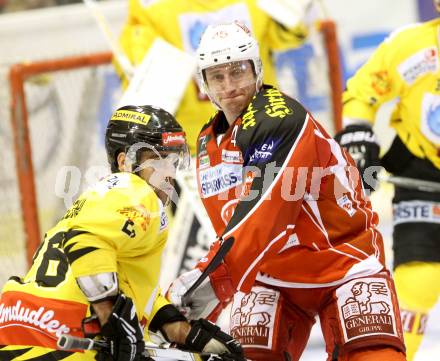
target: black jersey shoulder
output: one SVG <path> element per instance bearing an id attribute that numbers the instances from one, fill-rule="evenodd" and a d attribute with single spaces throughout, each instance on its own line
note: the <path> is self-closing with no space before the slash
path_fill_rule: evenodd
<path id="1" fill-rule="evenodd" d="M 291 147 L 297 138 L 304 124 L 307 114 L 305 108 L 296 100 L 282 93 L 276 88 L 269 86 L 264 86 L 255 96 L 242 116 L 242 120 L 237 132 L 237 143 L 243 153 L 244 163 L 246 165 L 259 162 L 269 161 L 274 152 L 284 149 L 285 152 Z M 267 149 L 271 149 L 270 153 Z"/>

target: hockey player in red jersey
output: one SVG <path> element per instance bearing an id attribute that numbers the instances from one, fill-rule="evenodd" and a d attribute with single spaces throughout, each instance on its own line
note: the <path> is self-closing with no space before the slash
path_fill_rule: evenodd
<path id="1" fill-rule="evenodd" d="M 197 177 L 200 195 L 218 237 L 207 256 L 201 260 L 195 269 L 180 276 L 169 288 L 168 297 L 192 318 L 214 314 L 231 301 L 230 333 L 244 346 L 246 357 L 255 360 L 299 360 L 307 342 L 315 317 L 319 315 L 329 360 L 406 360 L 399 311 L 392 278 L 385 266 L 382 236 L 376 228 L 378 218 L 364 192 L 355 164 L 349 154 L 338 145 L 303 106 L 274 87 L 262 84 L 262 70 L 257 43 L 247 28 L 238 23 L 209 26 L 202 37 L 197 53 L 201 85 L 219 111 L 203 128 L 198 138 L 197 157 Z M 195 291 L 188 302 L 182 304 L 182 298 L 216 253 L 223 241 L 231 237 L 236 241 L 223 261 Z"/>

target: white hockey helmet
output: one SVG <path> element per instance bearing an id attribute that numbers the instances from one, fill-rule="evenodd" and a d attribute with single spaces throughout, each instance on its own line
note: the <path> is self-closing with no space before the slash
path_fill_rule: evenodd
<path id="1" fill-rule="evenodd" d="M 258 90 L 262 84 L 263 72 L 258 43 L 249 30 L 245 25 L 237 21 L 225 24 L 209 25 L 203 33 L 197 50 L 198 74 L 200 85 L 204 92 L 209 95 L 208 89 L 204 75 L 204 70 L 213 66 L 245 60 L 249 60 L 252 62 L 256 77 L 256 89 Z"/>

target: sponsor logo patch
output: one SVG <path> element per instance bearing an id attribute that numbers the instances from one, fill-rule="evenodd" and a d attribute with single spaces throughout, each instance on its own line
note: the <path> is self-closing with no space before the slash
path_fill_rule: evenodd
<path id="1" fill-rule="evenodd" d="M 341 325 L 345 342 L 348 342 L 362 337 L 378 335 L 389 335 L 398 337 L 396 330 L 396 318 L 394 312 L 390 288 L 386 279 L 382 278 L 374 278 L 372 277 L 353 280 L 348 282 L 340 287 L 336 290 L 337 302 Z"/>
<path id="2" fill-rule="evenodd" d="M 233 188 L 241 184 L 242 182 L 242 165 L 238 164 L 227 164 L 223 163 L 213 167 L 199 171 L 199 178 L 201 190 L 202 197 L 205 198 L 218 194 Z"/>
<path id="3" fill-rule="evenodd" d="M 393 205 L 393 225 L 404 223 L 420 222 L 435 223 L 440 223 L 440 203 L 429 202 L 423 201 L 409 201 L 405 202 L 400 202 Z"/>
<path id="4" fill-rule="evenodd" d="M 432 73 L 437 71 L 439 67 L 438 60 L 438 53 L 436 47 L 429 47 L 421 50 L 407 59 L 398 66 L 398 71 L 404 80 L 410 85 L 415 82 L 417 78 L 428 73 Z"/>
<path id="5" fill-rule="evenodd" d="M 293 110 L 289 108 L 286 104 L 285 98 L 283 94 L 279 90 L 275 89 L 267 89 L 263 96 L 267 98 L 268 103 L 265 107 L 265 114 L 273 118 L 280 118 L 282 119 L 288 115 L 293 114 Z"/>
<path id="6" fill-rule="evenodd" d="M 384 95 L 390 92 L 391 90 L 391 84 L 388 72 L 386 71 L 379 71 L 370 74 L 372 87 L 376 92 L 376 93 L 380 95 Z"/>
<path id="7" fill-rule="evenodd" d="M 255 110 L 252 103 L 250 103 L 245 114 L 243 115 L 241 124 L 243 130 L 247 130 L 249 127 L 253 127 L 256 125 L 255 114 L 259 110 Z"/>
<path id="8" fill-rule="evenodd" d="M 245 162 L 247 165 L 258 164 L 268 162 L 272 158 L 282 140 L 273 139 L 269 139 L 267 142 L 253 146 L 250 146 L 246 152 L 245 157 Z"/>
<path id="9" fill-rule="evenodd" d="M 204 155 L 199 158 L 199 168 L 201 169 L 206 168 L 210 166 L 210 159 L 208 155 Z"/>
<path id="10" fill-rule="evenodd" d="M 352 132 L 343 134 L 341 138 L 341 145 L 343 145 L 354 142 L 362 142 L 377 143 L 377 139 L 375 135 L 372 131 L 367 131 L 359 130 L 361 131 Z"/>
<path id="11" fill-rule="evenodd" d="M 241 153 L 240 151 L 234 151 L 223 149 L 222 152 L 222 161 L 226 163 L 241 163 L 243 162 L 242 158 Z"/>
<path id="12" fill-rule="evenodd" d="M 251 344 L 253 348 L 272 349 L 273 339 L 276 315 L 278 308 L 279 292 L 271 289 L 267 289 L 263 287 L 254 286 L 249 294 L 238 293 L 234 295 L 234 299 L 231 311 L 231 317 L 230 334 L 244 346 Z"/>
<path id="13" fill-rule="evenodd" d="M 172 146 L 181 145 L 185 144 L 185 133 L 183 132 L 164 132 L 166 133 L 162 133 L 162 144 L 165 146 Z"/>
<path id="14" fill-rule="evenodd" d="M 118 213 L 124 216 L 129 220 L 131 220 L 135 223 L 140 225 L 145 232 L 147 227 L 150 222 L 150 215 L 146 208 L 141 204 L 138 205 L 130 207 L 126 207 L 117 210 Z"/>
<path id="15" fill-rule="evenodd" d="M 113 115 L 111 119 L 112 120 L 132 122 L 139 124 L 146 125 L 149 121 L 151 117 L 150 115 L 141 113 L 135 111 L 127 110 L 119 110 L 121 111 L 116 111 Z"/>
<path id="16" fill-rule="evenodd" d="M 4 345 L 11 344 L 15 344 L 17 340 L 27 340 L 28 345 L 42 346 L 56 349 L 56 343 L 58 338 L 64 334 L 70 334 L 76 336 L 83 337 L 81 330 L 81 321 L 85 317 L 87 309 L 87 305 L 72 301 L 56 300 L 48 298 L 39 297 L 29 294 L 13 291 L 9 291 L 2 294 L 0 305 L 0 343 Z"/>
<path id="17" fill-rule="evenodd" d="M 207 155 L 207 150 L 206 148 L 209 141 L 211 137 L 210 135 L 202 135 L 204 136 L 200 136 L 198 140 L 198 148 L 197 146 L 198 152 L 198 156 L 200 157 L 206 155 Z"/>
<path id="18" fill-rule="evenodd" d="M 337 198 L 337 203 L 339 207 L 340 207 L 348 213 L 351 218 L 356 212 L 357 211 L 353 208 L 353 204 L 352 202 L 348 197 L 347 195 L 343 195 L 343 196 L 338 199 Z"/>

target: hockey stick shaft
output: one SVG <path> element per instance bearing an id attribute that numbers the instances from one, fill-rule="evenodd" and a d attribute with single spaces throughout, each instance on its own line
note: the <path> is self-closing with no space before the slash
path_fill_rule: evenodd
<path id="1" fill-rule="evenodd" d="M 57 344 L 58 348 L 62 350 L 100 350 L 109 348 L 108 344 L 104 341 L 99 341 L 88 338 L 82 338 L 69 335 L 61 335 L 58 339 Z"/>
<path id="2" fill-rule="evenodd" d="M 411 189 L 428 192 L 440 193 L 440 183 L 429 181 L 412 178 L 403 177 L 395 176 L 387 176 L 378 178 L 382 181 L 390 183 L 403 188 Z"/>
<path id="3" fill-rule="evenodd" d="M 134 68 L 119 46 L 115 39 L 115 37 L 110 29 L 107 21 L 102 13 L 99 9 L 96 0 L 83 0 L 83 2 L 88 9 L 98 25 L 102 32 L 113 54 L 119 63 L 126 76 L 129 78 L 133 72 Z"/>
<path id="4" fill-rule="evenodd" d="M 194 292 L 209 275 L 212 272 L 219 266 L 229 251 L 232 247 L 234 242 L 234 237 L 230 237 L 224 240 L 217 252 L 214 256 L 211 261 L 196 281 L 188 290 L 182 297 L 182 302 L 183 306 L 188 305 L 188 301 Z"/>
<path id="5" fill-rule="evenodd" d="M 199 353 L 180 350 L 176 348 L 172 348 L 168 343 L 166 346 L 160 346 L 149 344 L 145 348 L 145 354 L 148 356 L 160 359 L 165 359 L 170 360 L 170 359 L 182 361 L 193 361 L 217 356 L 215 354 L 205 353 Z M 109 344 L 105 341 L 100 341 L 88 338 L 82 338 L 69 335 L 61 335 L 58 340 L 57 345 L 59 349 L 67 351 L 70 350 L 93 350 L 100 351 L 109 349 Z"/>

